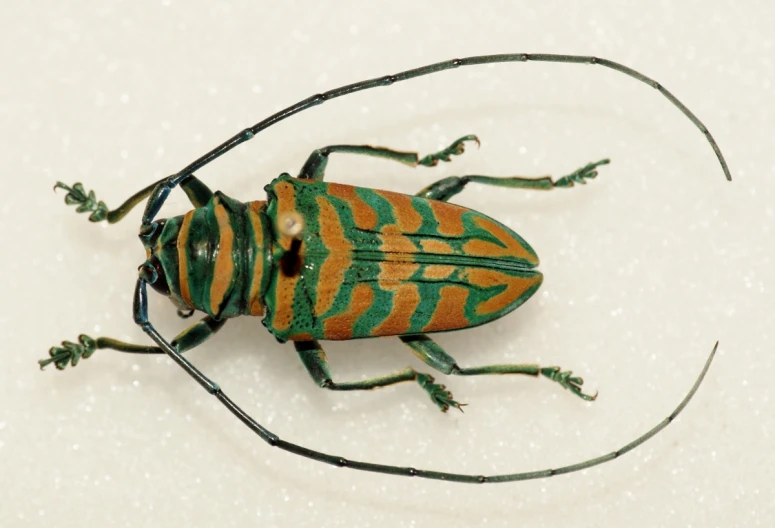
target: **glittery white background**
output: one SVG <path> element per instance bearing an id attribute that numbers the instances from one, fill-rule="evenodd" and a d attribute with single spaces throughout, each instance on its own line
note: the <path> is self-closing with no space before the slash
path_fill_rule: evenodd
<path id="1" fill-rule="evenodd" d="M 140 1 L 71 1 L 9 2 L 0 21 L 1 239 L 3 243 L 0 390 L 0 526 L 339 526 L 346 527 L 473 526 L 771 526 L 775 510 L 772 400 L 775 164 L 773 160 L 773 8 L 770 2 L 508 2 L 370 2 Z M 514 362 L 557 364 L 581 374 L 601 398 L 588 405 L 545 380 L 444 378 L 467 412 L 442 415 L 414 385 L 350 395 L 324 392 L 312 384 L 290 345 L 278 345 L 255 319 L 232 320 L 212 341 L 187 355 L 261 422 L 281 437 L 351 458 L 450 471 L 490 474 L 555 467 L 611 452 L 667 416 L 688 389 L 717 338 L 721 349 L 704 385 L 679 420 L 643 447 L 608 465 L 548 480 L 479 487 L 376 475 L 333 468 L 268 448 L 168 360 L 100 351 L 73 370 L 38 372 L 36 362 L 53 345 L 82 333 L 147 343 L 131 320 L 131 290 L 144 253 L 136 237 L 140 211 L 115 226 L 90 224 L 50 190 L 55 181 L 83 182 L 111 206 L 262 118 L 317 91 L 454 57 L 503 52 L 588 53 L 625 63 L 662 82 L 707 124 L 725 153 L 735 181 L 728 183 L 703 135 L 656 91 L 605 68 L 536 63 L 465 68 L 341 98 L 282 122 L 198 173 L 210 186 L 242 200 L 263 197 L 263 186 L 282 171 L 296 172 L 312 149 L 335 143 L 372 143 L 428 153 L 467 133 L 479 134 L 483 146 L 434 169 L 411 169 L 387 162 L 343 156 L 331 160 L 327 175 L 333 181 L 412 193 L 440 177 L 456 174 L 564 174 L 589 161 L 609 156 L 613 162 L 588 186 L 544 194 L 472 186 L 452 201 L 484 211 L 519 231 L 539 253 L 546 278 L 541 291 L 516 313 L 482 328 L 437 337 L 462 365 Z M 345 380 L 387 373 L 418 361 L 395 339 L 327 344 L 336 378 Z M 154 297 L 150 314 L 161 331 L 171 338 L 184 326 L 166 300 Z M 185 211 L 185 196 L 176 191 L 162 216 Z"/>

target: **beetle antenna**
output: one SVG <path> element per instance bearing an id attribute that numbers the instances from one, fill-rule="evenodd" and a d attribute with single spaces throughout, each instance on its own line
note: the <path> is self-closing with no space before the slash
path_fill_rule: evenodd
<path id="1" fill-rule="evenodd" d="M 49 358 L 38 360 L 41 370 L 50 364 L 54 363 L 57 369 L 62 370 L 66 368 L 69 362 L 72 367 L 76 367 L 81 358 L 87 359 L 99 348 L 96 341 L 85 334 L 81 334 L 78 339 L 78 343 L 67 341 L 62 341 L 62 346 L 49 348 Z"/>
<path id="2" fill-rule="evenodd" d="M 97 201 L 93 189 L 87 193 L 82 183 L 78 182 L 71 187 L 59 181 L 54 185 L 54 190 L 60 188 L 68 191 L 65 197 L 65 203 L 69 205 L 78 205 L 75 212 L 82 213 L 91 213 L 88 219 L 92 222 L 98 222 L 104 220 L 108 214 L 108 206 L 102 201 Z"/>

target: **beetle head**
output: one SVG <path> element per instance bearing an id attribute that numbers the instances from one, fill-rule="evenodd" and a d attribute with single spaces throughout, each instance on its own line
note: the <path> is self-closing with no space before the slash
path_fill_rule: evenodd
<path id="1" fill-rule="evenodd" d="M 156 291 L 166 296 L 170 296 L 170 290 L 164 269 L 155 251 L 157 249 L 158 243 L 165 221 L 163 219 L 142 226 L 138 235 L 143 244 L 146 251 L 146 260 L 138 269 L 139 276 Z"/>

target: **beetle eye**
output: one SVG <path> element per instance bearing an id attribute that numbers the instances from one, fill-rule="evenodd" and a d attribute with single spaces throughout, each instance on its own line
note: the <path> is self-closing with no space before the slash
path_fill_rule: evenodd
<path id="1" fill-rule="evenodd" d="M 138 268 L 139 277 L 159 293 L 168 296 L 170 295 L 170 291 L 162 265 L 156 256 L 152 255 L 149 260 L 148 260 Z"/>

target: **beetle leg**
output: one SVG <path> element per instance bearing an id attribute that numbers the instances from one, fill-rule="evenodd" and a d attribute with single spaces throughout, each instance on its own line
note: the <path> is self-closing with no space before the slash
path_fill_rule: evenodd
<path id="1" fill-rule="evenodd" d="M 298 177 L 302 179 L 323 180 L 328 158 L 331 153 L 345 153 L 363 155 L 382 158 L 406 164 L 413 167 L 420 165 L 431 167 L 437 165 L 439 161 L 451 162 L 451 156 L 463 154 L 466 141 L 473 141 L 480 145 L 479 139 L 474 135 L 467 135 L 457 140 L 446 148 L 438 152 L 427 155 L 421 159 L 417 152 L 407 152 L 392 150 L 387 148 L 364 145 L 359 146 L 349 145 L 334 145 L 313 151 L 302 168 Z"/>
<path id="2" fill-rule="evenodd" d="M 549 176 L 533 178 L 514 176 L 500 177 L 476 175 L 457 176 L 447 177 L 432 184 L 417 193 L 419 197 L 444 201 L 461 192 L 468 183 L 472 182 L 500 187 L 539 190 L 550 190 L 554 188 L 573 187 L 575 183 L 585 184 L 587 179 L 594 179 L 597 175 L 597 167 L 610 163 L 610 159 L 604 159 L 597 162 L 590 163 L 568 175 L 555 181 Z"/>
<path id="3" fill-rule="evenodd" d="M 110 349 L 122 352 L 141 354 L 164 354 L 163 350 L 155 346 L 146 346 L 129 343 L 105 337 L 94 339 L 82 333 L 78 339 L 78 343 L 63 341 L 61 347 L 52 347 L 49 351 L 50 357 L 39 361 L 41 369 L 53 362 L 59 371 L 63 369 L 69 364 L 75 367 L 81 358 L 88 359 L 97 349 Z M 180 353 L 185 352 L 203 343 L 218 331 L 225 324 L 225 319 L 217 320 L 210 316 L 208 316 L 187 328 L 170 343 Z"/>
<path id="4" fill-rule="evenodd" d="M 516 374 L 529 375 L 535 377 L 542 375 L 558 383 L 564 388 L 569 390 L 586 401 L 594 401 L 598 395 L 588 395 L 582 392 L 583 379 L 579 377 L 573 377 L 571 371 L 563 371 L 558 367 L 541 367 L 535 364 L 515 364 L 495 365 L 467 368 L 460 368 L 454 359 L 448 354 L 434 341 L 426 335 L 416 335 L 412 336 L 401 336 L 400 340 L 408 346 L 416 356 L 427 364 L 445 374 L 467 376 L 505 374 Z"/>
<path id="5" fill-rule="evenodd" d="M 87 212 L 91 213 L 88 219 L 93 222 L 98 222 L 106 219 L 112 224 L 121 220 L 137 205 L 147 198 L 157 185 L 168 178 L 163 179 L 150 185 L 134 194 L 116 209 L 110 211 L 104 201 L 97 201 L 94 191 L 86 192 L 82 184 L 77 183 L 70 187 L 58 181 L 54 188 L 60 188 L 69 192 L 65 197 L 65 203 L 69 205 L 78 205 L 76 211 L 80 213 Z M 194 207 L 201 207 L 207 204 L 213 193 L 204 183 L 193 175 L 189 175 L 180 184 Z"/>
<path id="6" fill-rule="evenodd" d="M 294 342 L 299 357 L 313 380 L 322 388 L 338 391 L 369 390 L 408 381 L 415 381 L 427 392 L 431 399 L 443 413 L 451 407 L 459 409 L 466 404 L 457 403 L 444 385 L 434 383 L 434 378 L 427 374 L 418 372 L 410 367 L 389 375 L 353 382 L 334 382 L 332 378 L 324 351 L 317 341 Z"/>

